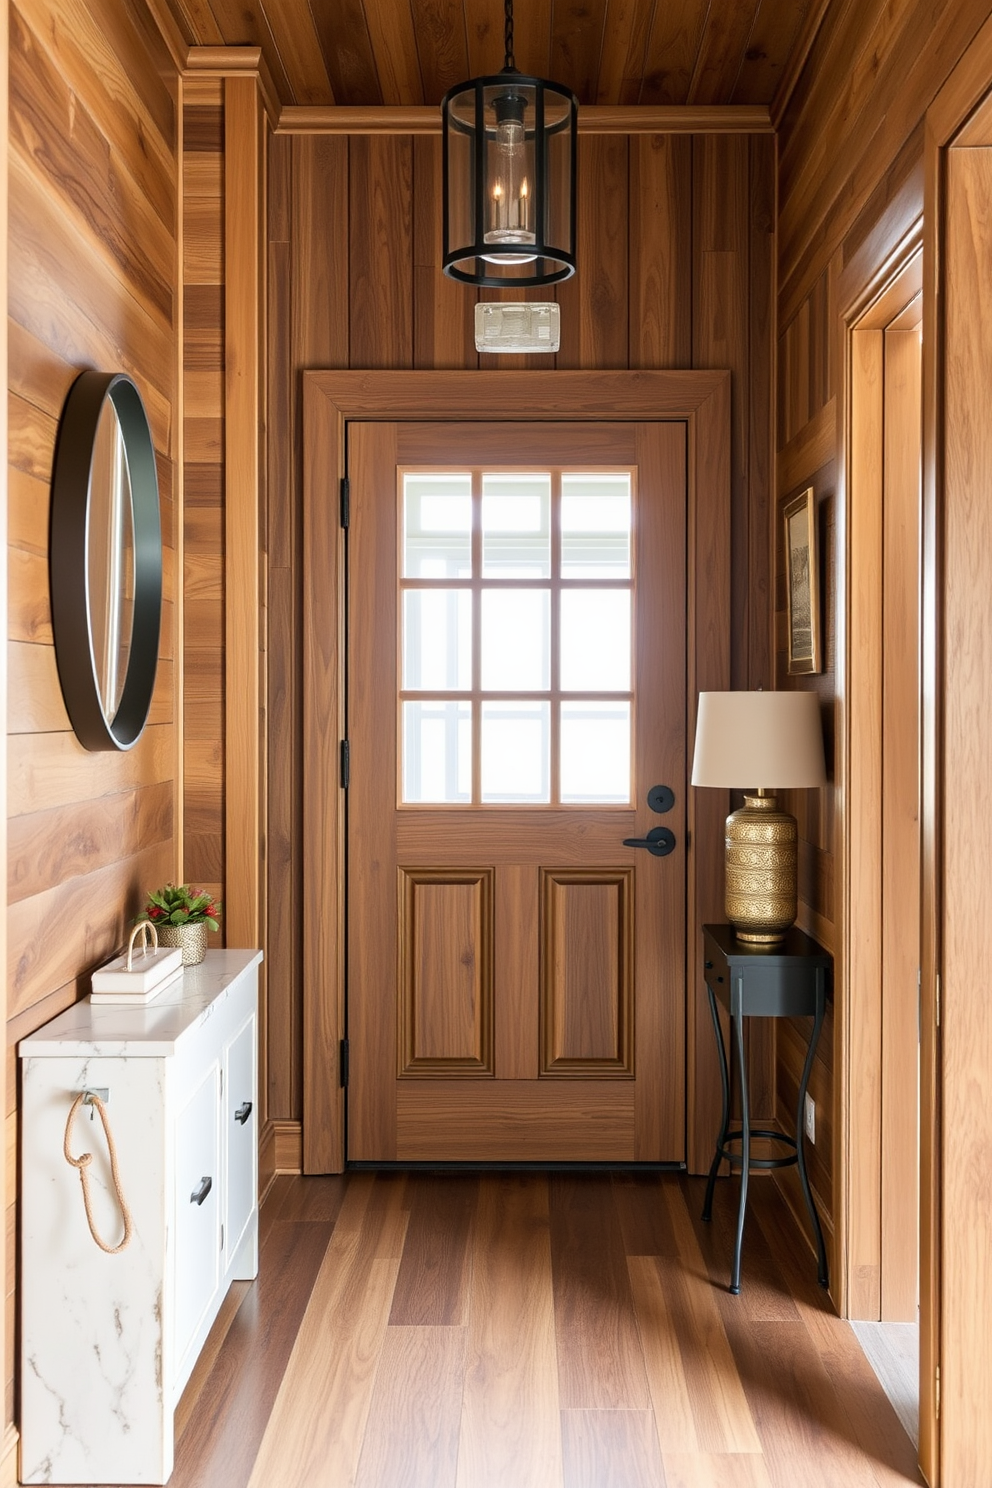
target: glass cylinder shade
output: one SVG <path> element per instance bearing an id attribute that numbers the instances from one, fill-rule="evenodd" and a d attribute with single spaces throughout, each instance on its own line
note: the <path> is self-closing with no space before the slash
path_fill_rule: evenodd
<path id="1" fill-rule="evenodd" d="M 575 272 L 575 201 L 577 100 L 569 90 L 559 85 L 506 70 L 500 75 L 473 79 L 450 90 L 442 102 L 444 179 L 443 267 L 446 275 L 471 285 L 521 287 L 545 285 L 565 280 Z"/>

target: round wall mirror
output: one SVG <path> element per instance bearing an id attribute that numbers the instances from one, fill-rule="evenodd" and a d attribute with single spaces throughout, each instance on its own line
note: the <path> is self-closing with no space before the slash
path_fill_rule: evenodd
<path id="1" fill-rule="evenodd" d="M 158 488 L 153 444 L 144 406 L 135 384 L 125 375 L 86 371 L 73 384 L 62 413 L 53 470 L 50 558 L 51 601 L 56 656 L 63 695 L 76 736 L 88 750 L 128 749 L 139 739 L 148 716 L 156 675 L 161 611 L 162 559 Z"/>

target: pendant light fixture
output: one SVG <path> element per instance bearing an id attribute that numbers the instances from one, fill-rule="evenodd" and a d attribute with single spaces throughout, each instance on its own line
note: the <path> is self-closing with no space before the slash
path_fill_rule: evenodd
<path id="1" fill-rule="evenodd" d="M 517 288 L 554 284 L 575 273 L 575 229 L 577 100 L 568 87 L 518 73 L 513 56 L 513 0 L 505 0 L 505 65 L 500 74 L 472 79 L 451 89 L 442 100 L 443 140 L 443 266 L 445 274 L 467 284 Z"/>

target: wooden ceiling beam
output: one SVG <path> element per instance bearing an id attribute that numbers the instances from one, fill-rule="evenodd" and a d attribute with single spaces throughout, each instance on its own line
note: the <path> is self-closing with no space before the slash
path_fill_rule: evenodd
<path id="1" fill-rule="evenodd" d="M 627 134 L 728 133 L 773 134 L 774 130 L 769 109 L 766 105 L 648 106 L 604 105 L 579 107 L 578 132 L 592 134 Z M 432 135 L 441 133 L 441 109 L 429 106 L 403 107 L 322 107 L 288 106 L 281 109 L 275 129 L 279 134 L 383 134 Z"/>

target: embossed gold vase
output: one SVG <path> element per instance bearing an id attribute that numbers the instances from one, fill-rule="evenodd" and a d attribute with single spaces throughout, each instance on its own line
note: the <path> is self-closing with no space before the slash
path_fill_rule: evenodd
<path id="1" fill-rule="evenodd" d="M 780 942 L 797 916 L 797 825 L 794 816 L 779 810 L 772 789 L 801 789 L 824 785 L 826 777 L 818 698 L 812 691 L 754 692 L 702 692 L 699 697 L 692 785 L 745 790 L 745 806 L 726 818 L 726 916 L 739 940 L 765 945 Z"/>
<path id="2" fill-rule="evenodd" d="M 759 944 L 773 944 L 782 940 L 797 915 L 797 825 L 794 816 L 778 810 L 775 795 L 745 793 L 745 805 L 726 818 L 726 874 L 725 913 L 739 940 Z"/>

